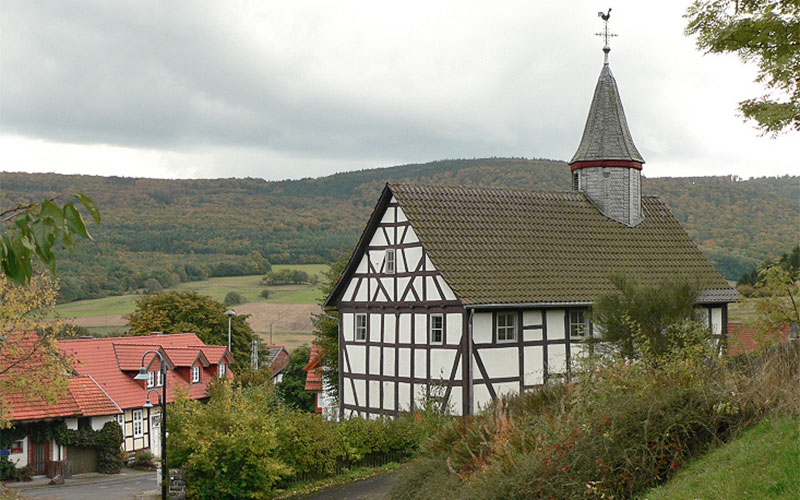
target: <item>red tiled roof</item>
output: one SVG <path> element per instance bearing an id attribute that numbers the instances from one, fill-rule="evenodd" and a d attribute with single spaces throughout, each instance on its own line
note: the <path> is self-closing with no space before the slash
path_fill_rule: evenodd
<path id="1" fill-rule="evenodd" d="M 755 328 L 751 328 L 745 327 L 742 323 L 732 322 L 728 322 L 728 352 L 732 355 L 742 354 L 753 351 L 760 345 L 776 342 L 784 342 L 788 341 L 790 333 L 790 325 L 784 325 L 779 331 L 773 332 L 760 338 Z"/>
<path id="2" fill-rule="evenodd" d="M 153 350 L 157 350 L 164 354 L 164 351 L 158 345 L 150 344 L 128 344 L 114 343 L 113 346 L 117 360 L 117 364 L 120 370 L 127 371 L 139 371 L 145 354 L 149 351 Z M 156 361 L 157 356 L 151 353 L 148 356 L 147 368 L 154 368 L 153 362 Z M 168 363 L 170 359 L 167 357 Z"/>
<path id="3" fill-rule="evenodd" d="M 175 367 L 190 367 L 195 365 L 196 361 L 200 360 L 202 366 L 207 367 L 210 363 L 202 351 L 202 349 L 191 347 L 169 347 L 164 349 L 164 351 Z"/>
<path id="4" fill-rule="evenodd" d="M 273 377 L 288 366 L 290 358 L 288 351 L 284 345 L 266 345 L 265 347 L 268 351 L 267 361 L 269 362 L 269 368 Z"/>
<path id="5" fill-rule="evenodd" d="M 310 357 L 309 361 L 303 368 L 307 373 L 306 377 L 305 390 L 310 391 L 322 391 L 322 368 L 320 364 L 323 351 L 320 346 L 314 344 L 311 348 Z"/>
<path id="6" fill-rule="evenodd" d="M 229 364 L 234 362 L 232 354 L 228 351 L 226 346 L 208 345 L 203 344 L 200 342 L 199 344 L 191 345 L 187 347 L 199 348 L 203 353 L 211 364 L 219 364 L 223 359 L 227 359 Z"/>
<path id="7" fill-rule="evenodd" d="M 65 394 L 54 404 L 49 404 L 41 398 L 27 399 L 23 393 L 9 394 L 5 396 L 7 401 L 10 405 L 10 420 L 35 420 L 48 418 L 82 416 L 114 415 L 123 412 L 99 386 L 93 378 L 87 375 L 72 378 Z"/>
<path id="8" fill-rule="evenodd" d="M 60 343 L 62 352 L 73 357 L 73 366 L 76 372 L 81 375 L 91 374 L 103 390 L 123 409 L 141 407 L 145 402 L 147 392 L 144 381 L 132 380 L 141 365 L 141 354 L 150 349 L 161 349 L 171 361 L 169 349 L 177 349 L 171 352 L 176 358 L 183 358 L 182 349 L 196 349 L 198 354 L 202 353 L 210 363 L 201 369 L 201 383 L 192 384 L 186 377 L 190 377 L 190 373 L 181 374 L 172 369 L 167 370 L 167 401 L 172 402 L 177 390 L 181 390 L 193 399 L 207 398 L 207 383 L 217 376 L 217 365 L 219 360 L 225 359 L 227 348 L 223 346 L 207 346 L 193 333 L 178 334 L 65 340 Z M 124 352 L 126 357 L 120 366 L 116 353 Z M 132 356 L 139 351 L 138 360 L 134 365 L 128 357 Z M 233 375 L 228 369 L 225 375 L 232 379 Z M 134 367 L 129 371 L 122 371 L 122 366 L 129 368 Z M 174 362 L 170 361 L 170 366 L 174 367 Z M 157 390 L 161 392 L 161 388 L 150 388 Z M 216 354 L 209 357 L 209 352 Z"/>

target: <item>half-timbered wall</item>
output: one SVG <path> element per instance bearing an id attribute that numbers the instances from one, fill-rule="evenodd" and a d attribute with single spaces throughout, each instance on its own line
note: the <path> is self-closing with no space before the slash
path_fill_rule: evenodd
<path id="1" fill-rule="evenodd" d="M 472 399 L 471 412 L 476 412 L 501 394 L 518 393 L 545 383 L 549 378 L 565 376 L 573 360 L 585 354 L 586 346 L 581 343 L 583 338 L 572 338 L 569 332 L 569 309 L 500 309 L 474 312 L 472 316 Z M 498 337 L 498 314 L 514 314 L 516 333 L 514 340 L 506 340 Z"/>
<path id="2" fill-rule="evenodd" d="M 462 414 L 468 410 L 464 396 L 464 335 L 465 327 L 463 307 L 430 259 L 402 210 L 393 198 L 387 206 L 355 271 L 346 287 L 340 302 L 340 404 L 344 416 L 359 415 L 371 417 L 396 414 L 400 411 L 409 410 L 425 398 L 431 396 L 444 398 L 453 413 Z M 431 342 L 431 325 L 442 342 Z"/>

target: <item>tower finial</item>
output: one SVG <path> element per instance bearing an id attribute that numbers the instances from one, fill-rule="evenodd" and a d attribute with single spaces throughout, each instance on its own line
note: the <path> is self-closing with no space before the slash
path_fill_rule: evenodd
<path id="1" fill-rule="evenodd" d="M 604 55 L 604 64 L 609 64 L 608 55 L 611 49 L 609 43 L 609 38 L 617 36 L 616 34 L 609 32 L 608 27 L 608 22 L 610 18 L 610 13 L 612 9 L 609 8 L 607 13 L 598 12 L 598 17 L 602 18 L 604 24 L 604 28 L 603 32 L 594 34 L 597 36 L 600 36 L 604 38 L 604 45 L 603 49 Z"/>

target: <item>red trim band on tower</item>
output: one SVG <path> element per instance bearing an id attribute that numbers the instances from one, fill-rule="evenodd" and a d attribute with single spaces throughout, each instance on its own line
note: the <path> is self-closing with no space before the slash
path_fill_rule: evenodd
<path id="1" fill-rule="evenodd" d="M 640 170 L 642 169 L 642 163 L 628 160 L 601 160 L 599 161 L 579 161 L 570 165 L 570 170 L 573 171 L 584 168 L 595 167 L 623 167 L 632 168 Z"/>

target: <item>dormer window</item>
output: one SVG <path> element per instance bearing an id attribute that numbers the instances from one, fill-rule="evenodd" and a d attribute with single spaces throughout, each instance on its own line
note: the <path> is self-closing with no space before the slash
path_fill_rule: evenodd
<path id="1" fill-rule="evenodd" d="M 200 367 L 198 366 L 193 366 L 192 369 L 192 383 L 196 383 L 200 382 Z"/>
<path id="2" fill-rule="evenodd" d="M 150 388 L 155 386 L 155 372 L 151 371 L 149 373 L 148 371 L 148 376 L 146 384 L 147 388 Z"/>
<path id="3" fill-rule="evenodd" d="M 221 362 L 218 366 L 218 377 L 220 378 L 224 378 L 226 374 L 226 364 L 222 363 Z"/>
<path id="4" fill-rule="evenodd" d="M 396 269 L 396 249 L 387 249 L 386 253 L 385 262 L 385 272 L 388 274 L 394 274 Z"/>
<path id="5" fill-rule="evenodd" d="M 163 378 L 163 374 L 161 370 L 159 370 L 156 372 L 156 386 L 160 387 L 163 386 L 164 382 Z"/>

